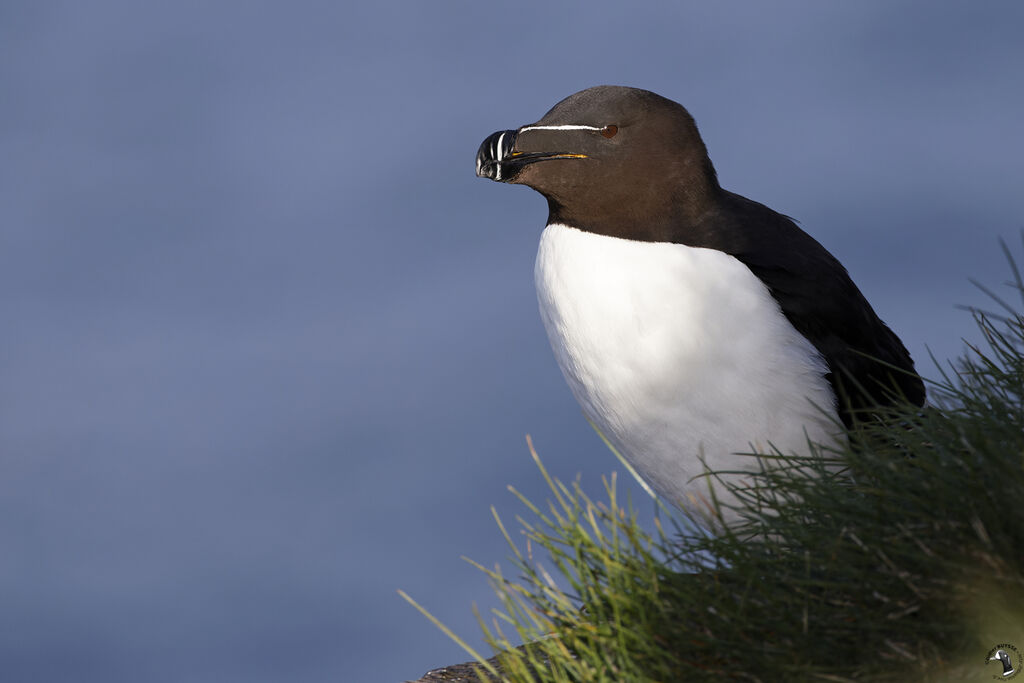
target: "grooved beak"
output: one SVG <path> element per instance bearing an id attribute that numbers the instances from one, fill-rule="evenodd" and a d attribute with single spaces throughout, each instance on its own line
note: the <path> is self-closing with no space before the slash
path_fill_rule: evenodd
<path id="1" fill-rule="evenodd" d="M 514 145 L 518 132 L 514 130 L 497 131 L 486 138 L 479 148 L 476 159 L 476 175 L 498 181 L 502 181 L 502 165 Z"/>
<path id="2" fill-rule="evenodd" d="M 516 129 L 496 132 L 487 137 L 480 146 L 476 159 L 476 176 L 501 182 L 505 182 L 511 179 L 519 169 L 528 164 L 540 161 L 558 159 L 576 159 L 587 158 L 585 154 L 554 152 L 526 152 L 512 151 L 519 133 Z"/>

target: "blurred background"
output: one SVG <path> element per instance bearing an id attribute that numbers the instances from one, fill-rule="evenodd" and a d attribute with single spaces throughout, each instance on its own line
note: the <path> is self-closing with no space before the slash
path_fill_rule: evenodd
<path id="1" fill-rule="evenodd" d="M 201 682 L 400 681 L 467 656 L 395 594 L 403 588 L 473 644 L 480 644 L 472 604 L 487 612 L 495 603 L 485 578 L 459 556 L 491 566 L 509 555 L 489 513 L 492 504 L 508 519 L 521 510 L 505 486 L 546 497 L 523 440 L 528 432 L 553 473 L 599 495 L 602 476 L 620 467 L 587 426 L 558 371 L 536 312 L 531 268 L 547 204 L 534 192 L 474 178 L 474 153 L 486 134 L 534 121 L 558 100 L 589 85 L 620 84 L 647 88 L 685 104 L 697 119 L 724 186 L 790 215 L 842 260 L 883 319 L 903 337 L 925 375 L 936 376 L 927 348 L 941 361 L 957 356 L 974 325 L 955 305 L 985 302 L 968 277 L 998 288 L 1009 273 L 996 239 L 1003 235 L 1022 253 L 1024 5 L 1019 2 L 556 2 L 148 2 L 53 2 L 0 4 L 0 575 L 0 676 L 5 681 Z"/>

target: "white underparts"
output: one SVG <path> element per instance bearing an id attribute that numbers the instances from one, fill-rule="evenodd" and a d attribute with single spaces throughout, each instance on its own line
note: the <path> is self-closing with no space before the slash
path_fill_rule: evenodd
<path id="1" fill-rule="evenodd" d="M 676 503 L 687 503 L 691 494 L 706 495 L 708 483 L 701 457 L 712 470 L 752 470 L 757 462 L 742 452 L 808 453 L 808 442 L 835 443 L 836 399 L 825 376 L 828 367 L 815 348 L 788 321 L 765 285 L 740 261 L 720 251 L 666 243 L 639 242 L 595 234 L 552 223 L 542 234 L 534 272 L 541 315 L 559 365 L 586 415 L 660 494 Z"/>

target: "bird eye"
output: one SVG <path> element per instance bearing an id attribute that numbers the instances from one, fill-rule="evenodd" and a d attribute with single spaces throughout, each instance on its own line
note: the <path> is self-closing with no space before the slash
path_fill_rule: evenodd
<path id="1" fill-rule="evenodd" d="M 600 130 L 602 136 L 609 139 L 614 137 L 618 131 L 618 127 L 615 125 L 607 125 Z"/>

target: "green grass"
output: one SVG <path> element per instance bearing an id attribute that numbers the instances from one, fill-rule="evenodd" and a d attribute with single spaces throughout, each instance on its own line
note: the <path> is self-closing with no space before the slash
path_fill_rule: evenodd
<path id="1" fill-rule="evenodd" d="M 499 655 L 493 674 L 507 681 L 982 681 L 1002 672 L 997 663 L 984 664 L 985 655 L 996 643 L 1011 643 L 1024 650 L 1024 316 L 990 292 L 1000 312 L 972 312 L 987 345 L 973 348 L 929 388 L 929 408 L 898 406 L 858 426 L 850 435 L 853 446 L 780 462 L 759 457 L 753 488 L 736 490 L 735 522 L 713 534 L 701 532 L 688 513 L 662 506 L 646 532 L 633 505 L 619 499 L 613 474 L 600 501 L 550 477 L 537 458 L 552 497 L 542 506 L 519 496 L 525 511 L 516 520 L 517 534 L 497 519 L 512 551 L 513 575 L 484 568 L 503 606 L 480 624 L 486 640 Z M 1014 279 L 1011 288 L 1024 302 L 1024 285 L 1010 258 Z"/>

